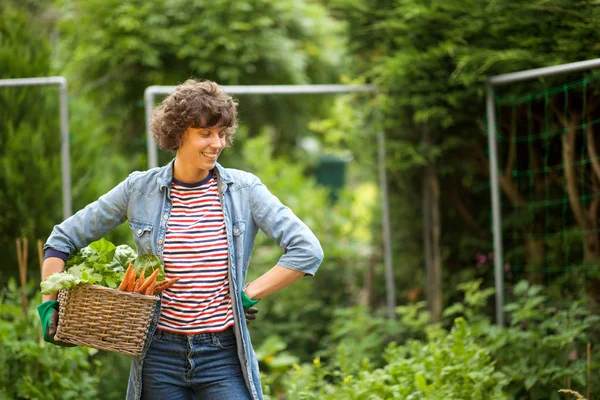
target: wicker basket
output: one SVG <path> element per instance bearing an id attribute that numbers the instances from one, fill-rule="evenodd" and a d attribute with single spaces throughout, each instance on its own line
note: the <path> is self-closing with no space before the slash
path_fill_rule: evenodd
<path id="1" fill-rule="evenodd" d="M 87 284 L 58 292 L 58 300 L 60 305 L 59 322 L 55 339 L 67 343 L 91 347 L 97 349 L 137 356 L 142 353 L 154 309 L 158 300 L 158 296 L 150 296 L 117 290 L 101 286 Z"/>

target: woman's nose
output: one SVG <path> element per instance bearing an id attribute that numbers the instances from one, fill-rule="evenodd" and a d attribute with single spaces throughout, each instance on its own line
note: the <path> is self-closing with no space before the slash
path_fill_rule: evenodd
<path id="1" fill-rule="evenodd" d="M 223 141 L 221 137 L 220 138 L 218 134 L 212 136 L 211 146 L 215 148 L 220 149 L 223 147 Z"/>

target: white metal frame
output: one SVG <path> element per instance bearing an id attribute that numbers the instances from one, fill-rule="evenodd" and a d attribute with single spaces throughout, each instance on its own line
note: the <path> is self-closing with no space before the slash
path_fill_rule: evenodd
<path id="1" fill-rule="evenodd" d="M 67 82 L 65 78 L 61 76 L 56 76 L 52 77 L 27 78 L 9 79 L 0 79 L 0 87 L 13 87 L 34 86 L 59 85 L 60 95 L 59 105 L 61 141 L 61 165 L 63 215 L 64 219 L 68 218 L 72 213 L 71 181 L 70 166 L 69 134 L 68 111 L 68 106 L 67 102 L 68 98 L 67 86 Z"/>
<path id="2" fill-rule="evenodd" d="M 547 76 L 596 68 L 600 68 L 600 58 L 548 67 L 534 69 L 499 75 L 489 77 L 486 84 L 486 109 L 488 125 L 487 124 L 488 137 L 491 190 L 493 228 L 494 270 L 496 293 L 496 321 L 498 325 L 504 325 L 503 305 L 504 299 L 503 246 L 502 241 L 500 199 L 496 133 L 496 125 L 494 87 L 501 85 Z"/>
<path id="3" fill-rule="evenodd" d="M 234 95 L 243 95 L 258 94 L 262 95 L 285 94 L 322 94 L 360 92 L 368 92 L 376 90 L 373 85 L 255 85 L 239 86 L 231 85 L 222 87 L 225 92 Z M 167 95 L 171 93 L 175 90 L 176 86 L 160 86 L 154 85 L 146 88 L 144 93 L 147 141 L 148 163 L 149 168 L 153 168 L 158 166 L 157 147 L 151 131 L 151 117 L 155 102 L 155 95 Z"/>

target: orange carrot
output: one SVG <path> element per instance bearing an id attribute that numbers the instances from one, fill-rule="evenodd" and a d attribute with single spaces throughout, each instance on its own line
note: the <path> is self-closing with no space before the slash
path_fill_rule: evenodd
<path id="1" fill-rule="evenodd" d="M 125 290 L 131 292 L 133 291 L 135 286 L 136 280 L 136 276 L 137 272 L 135 268 L 132 265 L 132 270 L 127 286 Z"/>
<path id="2" fill-rule="evenodd" d="M 139 279 L 135 282 L 135 285 L 133 290 L 131 291 L 137 292 L 140 286 L 144 283 L 145 275 L 145 267 L 143 267 L 140 273 Z"/>
<path id="3" fill-rule="evenodd" d="M 163 282 L 155 288 L 155 294 L 160 292 L 170 287 L 178 281 L 180 280 L 180 277 L 177 277 L 172 279 L 163 281 Z"/>
<path id="4" fill-rule="evenodd" d="M 121 283 L 118 288 L 118 290 L 125 290 L 127 287 L 132 270 L 132 266 L 130 263 L 129 266 L 125 272 Z"/>
<path id="5" fill-rule="evenodd" d="M 157 282 L 157 285 L 155 286 L 155 290 L 161 290 L 171 281 L 168 279 L 166 279 L 160 282 Z"/>
<path id="6" fill-rule="evenodd" d="M 147 295 L 152 295 L 154 294 L 154 290 L 156 286 L 156 281 L 154 281 L 146 290 L 144 294 Z"/>
<path id="7" fill-rule="evenodd" d="M 162 289 L 166 284 L 169 281 L 167 280 L 163 280 L 165 281 L 157 282 L 154 289 L 154 294 L 156 294 L 161 291 L 162 291 Z"/>
<path id="8" fill-rule="evenodd" d="M 164 290 L 172 286 L 182 278 L 179 277 L 175 277 L 177 278 L 170 279 L 167 283 L 163 289 Z"/>
<path id="9" fill-rule="evenodd" d="M 160 270 L 157 268 L 149 277 L 149 278 L 145 280 L 138 290 L 135 290 L 139 293 L 144 294 L 147 289 L 151 284 L 155 282 L 157 277 Z"/>

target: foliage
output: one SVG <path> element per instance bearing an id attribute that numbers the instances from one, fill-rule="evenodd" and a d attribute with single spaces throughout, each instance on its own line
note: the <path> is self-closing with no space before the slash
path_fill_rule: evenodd
<path id="1" fill-rule="evenodd" d="M 174 85 L 190 77 L 213 80 L 226 85 L 261 84 L 298 84 L 336 81 L 343 50 L 338 24 L 328 16 L 324 7 L 316 2 L 290 0 L 278 1 L 210 1 L 154 0 L 141 3 L 135 0 L 86 1 L 78 0 L 61 0 L 60 5 L 61 19 L 60 66 L 75 83 L 77 90 L 92 97 L 107 117 L 111 127 L 121 132 L 120 148 L 135 152 L 145 151 L 142 99 L 145 88 L 151 85 Z M 309 100 L 286 96 L 245 97 L 240 108 L 243 121 L 254 135 L 264 125 L 277 127 L 278 147 L 288 150 L 294 145 L 296 132 L 305 128 L 308 115 L 322 113 L 324 102 L 320 99 Z"/>
<path id="2" fill-rule="evenodd" d="M 382 315 L 373 315 L 365 306 L 358 306 L 336 309 L 327 334 L 322 341 L 321 349 L 317 354 L 325 361 L 332 360 L 339 361 L 342 369 L 346 375 L 355 375 L 359 373 L 362 365 L 369 365 L 373 367 L 382 367 L 385 360 L 380 357 L 389 343 L 393 342 L 403 344 L 410 340 L 420 340 L 433 339 L 440 336 L 440 325 L 430 325 L 430 314 L 426 309 L 426 302 L 419 302 L 397 307 L 398 320 L 392 320 Z"/>
<path id="3" fill-rule="evenodd" d="M 318 360 L 312 365 L 297 366 L 289 375 L 285 392 L 286 398 L 295 399 L 408 399 L 429 398 L 434 399 L 457 398 L 482 399 L 486 398 L 503 399 L 508 398 L 503 388 L 508 385 L 508 380 L 495 363 L 485 345 L 477 342 L 477 336 L 463 318 L 457 318 L 452 329 L 426 342 L 412 339 L 400 346 L 395 343 L 389 344 L 383 354 L 384 366 L 375 369 L 368 358 L 378 358 L 380 354 L 372 352 L 364 353 L 362 361 L 357 363 L 355 353 L 359 350 L 343 340 L 338 349 L 338 354 L 329 367 L 325 366 Z"/>
<path id="4" fill-rule="evenodd" d="M 98 399 L 109 400 L 119 400 L 125 398 L 124 394 L 127 393 L 128 381 L 132 360 L 131 356 L 117 353 L 101 351 L 94 355 L 94 360 L 104 366 L 111 366 L 108 368 L 101 368 L 98 372 L 99 378 L 102 383 L 102 392 L 98 395 Z"/>
<path id="5" fill-rule="evenodd" d="M 0 255 L 4 261 L 3 272 L 0 276 L 0 286 L 18 274 L 14 238 L 26 236 L 30 239 L 29 255 L 37 253 L 36 239 L 46 239 L 55 224 L 62 219 L 61 145 L 59 125 L 59 101 L 57 87 L 36 87 L 0 88 L 0 166 L 3 172 L 0 177 Z M 72 97 L 72 87 L 69 82 L 69 114 L 73 209 L 76 210 L 97 199 L 130 171 L 126 159 L 110 150 L 111 138 L 106 132 L 102 117 L 87 103 L 79 97 Z M 4 65 L 0 73 L 0 78 L 42 77 L 56 74 L 52 64 L 53 56 L 51 41 L 55 15 L 47 1 L 30 0 L 25 2 L 1 2 L 0 10 L 3 17 L 0 22 L 0 64 Z M 108 237 L 116 242 L 133 244 L 128 232 L 121 229 Z M 36 262 L 29 262 L 29 273 L 37 277 L 39 269 Z M 30 255 L 29 260 L 38 260 Z"/>
<path id="6" fill-rule="evenodd" d="M 1 87 L 0 93 L 0 177 L 0 255 L 7 265 L 16 266 L 14 238 L 24 235 L 35 238 L 42 237 L 61 216 L 60 155 L 60 146 L 58 122 L 58 93 L 56 88 L 48 87 L 9 88 Z M 43 24 L 34 24 L 29 13 L 2 1 L 0 5 L 0 53 L 0 79 L 50 75 L 51 51 Z M 15 270 L 7 271 L 1 275 L 0 284 L 5 283 Z"/>
<path id="7" fill-rule="evenodd" d="M 256 349 L 256 355 L 261 371 L 261 383 L 266 390 L 270 390 L 271 387 L 279 387 L 282 385 L 281 381 L 289 369 L 300 362 L 299 358 L 287 351 L 287 344 L 280 336 L 272 335 L 264 339 Z"/>
<path id="8" fill-rule="evenodd" d="M 353 55 L 354 72 L 381 88 L 378 105 L 382 108 L 387 144 L 386 153 L 388 164 L 394 249 L 394 265 L 405 265 L 416 278 L 405 281 L 408 287 L 420 285 L 418 271 L 422 269 L 422 210 L 423 166 L 428 162 L 436 162 L 440 176 L 441 239 L 444 273 L 449 280 L 456 273 L 472 265 L 473 256 L 479 252 L 487 254 L 492 249 L 487 148 L 485 133 L 485 84 L 488 76 L 521 70 L 595 58 L 599 44 L 590 36 L 581 36 L 598 30 L 598 7 L 587 1 L 501 1 L 335 0 L 329 3 L 334 15 L 347 22 L 348 43 Z M 571 81 L 574 75 L 560 75 L 502 89 L 502 93 L 526 93 Z M 522 240 L 506 248 L 519 250 L 523 259 L 526 248 Z M 423 144 L 424 130 L 431 132 L 432 146 Z M 509 202 L 503 201 L 507 216 L 511 212 Z M 547 264 L 556 268 L 556 259 L 549 259 Z M 570 107 L 576 107 L 578 102 L 569 98 Z M 535 114 L 536 120 L 543 121 L 543 115 Z M 522 225 L 528 220 L 521 218 L 517 221 Z M 536 181 L 536 185 L 543 188 L 543 182 Z M 575 296 L 581 296 L 581 285 Z M 406 258 L 417 262 L 407 264 Z"/>
<path id="9" fill-rule="evenodd" d="M 560 398 L 555 394 L 558 389 L 565 387 L 568 378 L 572 379 L 574 387 L 582 390 L 586 385 L 586 369 L 585 350 L 587 342 L 598 343 L 597 333 L 600 317 L 590 314 L 589 308 L 580 302 L 574 302 L 562 308 L 551 306 L 547 297 L 542 294 L 542 287 L 521 281 L 514 288 L 515 301 L 506 305 L 505 309 L 510 315 L 510 327 L 504 330 L 502 335 L 497 335 L 499 331 L 491 325 L 485 333 L 488 339 L 487 345 L 503 370 L 510 379 L 511 383 L 509 392 L 515 397 L 523 396 L 527 390 L 530 399 L 546 399 L 549 395 L 554 399 Z M 600 375 L 592 372 L 595 377 Z M 594 381 L 590 384 L 595 387 Z"/>
<path id="10" fill-rule="evenodd" d="M 393 323 L 395 327 L 385 328 L 380 319 L 366 316 L 360 309 L 350 309 L 337 314 L 346 316 L 333 322 L 331 332 L 333 340 L 327 343 L 333 348 L 325 364 L 318 358 L 311 364 L 297 365 L 277 382 L 283 386 L 268 387 L 268 393 L 291 399 L 347 399 L 486 398 L 511 399 L 515 398 L 559 399 L 558 390 L 567 386 L 567 378 L 571 378 L 574 386 L 584 392 L 587 367 L 584 360 L 575 355 L 590 340 L 597 342 L 598 338 L 591 336 L 598 328 L 599 317 L 590 315 L 588 309 L 577 303 L 560 310 L 548 306 L 548 299 L 541 294 L 543 288 L 521 281 L 515 288 L 515 301 L 505 307 L 512 323 L 507 327 L 494 326 L 481 311 L 493 291 L 480 288 L 481 280 L 460 284 L 464 300 L 451 306 L 446 313 L 445 330 L 440 326 L 427 324 L 429 317 L 422 304 L 399 309 L 400 320 Z M 592 388 L 600 378 L 594 372 L 599 366 L 592 365 Z M 368 345 L 361 344 L 357 339 L 362 337 Z M 375 336 L 375 325 L 381 335 Z M 390 338 L 396 340 L 386 345 Z M 384 345 L 385 351 L 379 351 Z"/>
<path id="11" fill-rule="evenodd" d="M 389 346 L 384 357 L 389 363 L 382 369 L 360 377 L 375 384 L 375 392 L 381 398 L 428 398 L 435 399 L 458 398 L 483 399 L 507 399 L 503 389 L 508 382 L 504 374 L 498 371 L 489 351 L 484 345 L 478 344 L 472 331 L 463 318 L 457 318 L 452 329 L 445 337 L 424 343 L 412 340 L 402 347 Z M 368 393 L 361 387 L 363 395 Z"/>
<path id="12" fill-rule="evenodd" d="M 397 288 L 399 294 L 422 286 L 421 202 L 422 166 L 436 160 L 441 177 L 442 243 L 446 286 L 479 276 L 488 284 L 492 278 L 491 263 L 473 260 L 484 254 L 490 259 L 491 244 L 483 92 L 487 75 L 597 57 L 598 6 L 586 1 L 361 0 L 303 1 L 108 1 L 58 0 L 56 8 L 41 0 L 11 1 L 0 3 L 0 77 L 63 75 L 68 76 L 74 209 L 81 208 L 115 185 L 127 172 L 146 166 L 142 92 L 150 84 L 175 84 L 192 75 L 226 84 L 335 83 L 346 70 L 340 26 L 344 25 L 354 71 L 343 82 L 374 82 L 382 89 L 377 97 L 350 96 L 331 102 L 322 97 L 241 96 L 239 143 L 223 155 L 224 165 L 249 169 L 305 221 L 321 240 L 327 256 L 315 279 L 305 279 L 261 302 L 259 318 L 251 327 L 269 396 L 305 399 L 418 397 L 477 398 L 482 392 L 500 398 L 555 398 L 570 376 L 574 388 L 582 392 L 585 378 L 584 344 L 589 341 L 597 348 L 597 322 L 580 302 L 555 304 L 542 296 L 539 288 L 519 283 L 509 295 L 510 327 L 492 326 L 489 317 L 491 291 L 479 282 L 464 283 L 459 293 L 445 292 L 448 307 L 443 324 L 431 325 L 423 302 L 398 307 L 398 320 L 389 321 L 377 311 L 385 298 L 381 263 L 376 166 L 376 131 L 385 130 Z M 52 88 L 0 89 L 0 246 L 5 265 L 0 282 L 16 274 L 13 238 L 22 235 L 43 239 L 61 218 L 57 95 Z M 4 365 L 16 366 L 31 397 L 64 398 L 70 388 L 96 398 L 122 398 L 128 359 L 101 355 L 112 368 L 101 372 L 108 389 L 97 392 L 96 357 L 75 356 L 82 350 L 46 347 L 19 321 L 14 283 L 10 318 L 3 300 L 0 351 Z M 298 138 L 308 134 L 320 139 L 325 153 L 352 154 L 348 187 L 333 204 L 327 190 L 308 177 L 316 164 L 311 156 L 294 148 Z M 551 298 L 577 300 L 590 279 L 586 271 L 569 271 L 559 276 L 547 274 Z M 257 239 L 249 280 L 274 266 L 282 251 L 261 234 Z M 512 88 L 505 93 L 529 92 L 557 83 L 551 78 Z M 375 297 L 365 309 L 366 272 L 376 271 Z M 34 378 L 37 359 L 64 374 L 46 373 L 38 383 Z M 107 238 L 116 243 L 132 243 L 127 225 Z M 14 389 L 15 375 L 9 369 L 0 373 L 0 388 Z M 423 128 L 433 133 L 433 147 L 422 144 Z M 519 242 L 508 249 L 521 258 L 526 249 Z M 504 222 L 518 227 L 524 219 L 515 214 Z M 600 377 L 594 364 L 591 387 L 598 387 Z M 29 339 L 20 341 L 19 332 L 29 332 Z M 36 395 L 39 386 L 53 392 Z M 330 19 L 326 6 L 340 19 Z M 507 270 L 509 281 L 520 277 Z M 59 31 L 53 31 L 56 18 L 60 19 Z M 7 397 L 27 396 L 11 392 Z"/>
<path id="13" fill-rule="evenodd" d="M 0 399 L 38 399 L 42 398 L 65 399 L 98 399 L 101 390 L 98 372 L 101 364 L 89 357 L 96 351 L 83 347 L 63 348 L 46 343 L 41 338 L 41 325 L 35 308 L 41 301 L 39 294 L 32 298 L 27 313 L 23 315 L 18 289 L 13 279 L 0 292 L 0 361 L 4 367 L 0 371 Z"/>

